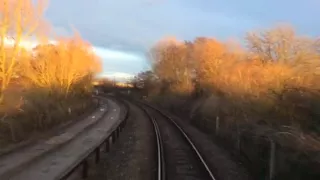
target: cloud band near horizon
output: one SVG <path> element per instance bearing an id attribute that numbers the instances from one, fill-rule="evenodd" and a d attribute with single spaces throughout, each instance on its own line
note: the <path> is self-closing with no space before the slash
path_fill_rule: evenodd
<path id="1" fill-rule="evenodd" d="M 97 75 L 100 77 L 106 77 L 120 79 L 127 79 L 132 77 L 143 69 L 145 69 L 144 65 L 146 60 L 144 56 L 140 54 L 136 53 L 117 50 L 115 50 L 107 48 L 100 46 L 94 46 L 93 44 L 92 48 L 96 55 L 101 58 L 102 64 L 102 72 Z M 39 44 L 35 41 L 31 41 L 25 40 L 21 42 L 20 41 L 21 46 L 27 49 L 31 49 L 35 47 Z M 7 45 L 13 45 L 14 41 L 8 39 L 6 42 Z M 52 40 L 48 41 L 53 44 L 57 42 L 53 40 Z"/>

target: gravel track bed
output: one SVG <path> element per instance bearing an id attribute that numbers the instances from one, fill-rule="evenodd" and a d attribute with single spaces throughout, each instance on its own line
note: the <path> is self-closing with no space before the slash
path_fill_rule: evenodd
<path id="1" fill-rule="evenodd" d="M 90 168 L 89 173 L 89 180 L 151 180 L 156 179 L 156 161 L 154 160 L 155 154 L 155 138 L 151 122 L 150 121 L 141 109 L 129 103 L 130 109 L 130 113 L 128 121 L 126 126 L 124 130 L 120 133 L 120 137 L 112 147 L 108 153 L 102 153 L 100 163 L 94 168 Z"/>

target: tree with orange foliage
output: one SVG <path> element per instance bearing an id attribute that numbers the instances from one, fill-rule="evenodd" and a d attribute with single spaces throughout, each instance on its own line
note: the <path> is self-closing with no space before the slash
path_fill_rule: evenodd
<path id="1" fill-rule="evenodd" d="M 188 44 L 183 42 L 180 42 L 176 40 L 171 38 L 172 39 L 165 39 L 161 41 L 152 48 L 151 53 L 152 57 L 153 67 L 155 74 L 165 86 L 169 85 L 170 86 L 165 88 L 174 89 L 178 91 L 187 93 L 192 91 L 193 87 L 192 81 L 192 77 L 194 73 L 193 71 L 192 62 L 189 56 L 189 52 L 190 48 Z"/>
<path id="2" fill-rule="evenodd" d="M 0 80 L 1 84 L 0 93 L 0 102 L 2 102 L 4 97 L 4 92 L 8 87 L 12 78 L 15 73 L 15 67 L 17 64 L 17 57 L 21 49 L 19 45 L 23 39 L 28 38 L 36 31 L 39 26 L 43 21 L 42 16 L 44 9 L 44 0 L 38 0 L 36 5 L 34 0 L 2 0 L 0 3 Z M 12 53 L 9 57 L 8 54 L 7 47 L 10 42 L 11 41 L 13 45 L 13 49 Z"/>
<path id="3" fill-rule="evenodd" d="M 101 61 L 92 50 L 90 44 L 81 39 L 80 35 L 76 35 L 74 38 L 66 40 L 59 42 L 58 46 L 60 54 L 61 62 L 60 67 L 61 65 L 62 70 L 60 78 L 60 82 L 64 85 L 61 85 L 65 88 L 65 92 L 67 95 L 70 91 L 71 86 L 82 80 L 87 77 L 91 77 L 92 75 L 101 71 Z"/>
<path id="4" fill-rule="evenodd" d="M 259 56 L 260 60 L 263 62 L 278 62 L 286 64 L 296 64 L 312 60 L 319 58 L 319 43 L 311 38 L 298 36 L 294 30 L 291 26 L 280 26 L 275 28 L 268 30 L 260 32 L 252 32 L 247 34 L 246 38 L 249 50 L 255 55 Z"/>
<path id="5" fill-rule="evenodd" d="M 83 80 L 88 78 L 91 79 L 91 76 L 100 71 L 101 69 L 100 59 L 93 53 L 91 48 L 89 44 L 85 42 L 78 36 L 74 38 L 70 39 L 65 39 L 61 40 L 55 45 L 42 45 L 35 48 L 34 51 L 35 55 L 33 59 L 24 62 L 25 71 L 24 76 L 31 81 L 31 83 L 39 87 L 43 87 L 52 90 L 58 90 L 62 93 L 67 96 L 75 85 L 79 83 Z"/>
<path id="6" fill-rule="evenodd" d="M 218 78 L 221 72 L 221 66 L 224 61 L 228 61 L 226 59 L 227 50 L 226 46 L 222 43 L 221 43 L 214 39 L 204 38 L 198 38 L 194 41 L 193 46 L 193 58 L 196 62 L 197 76 L 197 78 L 199 82 L 202 87 L 207 87 L 212 85 L 213 83 L 217 83 Z"/>

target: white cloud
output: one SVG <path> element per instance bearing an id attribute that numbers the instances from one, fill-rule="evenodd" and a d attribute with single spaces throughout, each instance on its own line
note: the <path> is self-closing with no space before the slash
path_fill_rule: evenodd
<path id="1" fill-rule="evenodd" d="M 24 48 L 28 50 L 30 50 L 37 46 L 40 43 L 35 40 L 22 40 L 19 42 L 19 46 Z M 9 38 L 5 38 L 5 42 L 6 46 L 14 46 L 15 41 L 14 40 L 14 39 Z M 50 45 L 51 44 L 55 44 L 57 42 L 53 40 L 49 40 Z"/>
<path id="2" fill-rule="evenodd" d="M 126 80 L 133 77 L 132 73 L 133 74 L 134 74 L 140 71 L 141 67 L 140 67 L 142 63 L 143 64 L 144 59 L 143 57 L 129 52 L 123 52 L 102 47 L 93 46 L 92 48 L 94 53 L 96 53 L 102 60 L 102 64 L 103 72 L 97 76 L 104 76 L 114 78 L 114 77 L 118 80 Z M 20 46 L 26 48 L 27 50 L 31 50 L 39 44 L 40 43 L 35 40 L 24 40 L 20 42 Z M 7 46 L 13 46 L 14 44 L 14 39 L 10 39 L 6 38 L 5 42 Z M 49 40 L 50 45 L 51 44 L 55 44 L 58 42 L 54 40 Z M 128 73 L 123 73 L 123 72 L 127 72 Z"/>
<path id="3" fill-rule="evenodd" d="M 94 52 L 103 59 L 110 60 L 119 59 L 133 61 L 137 60 L 141 60 L 142 59 L 138 56 L 134 54 L 128 53 L 123 52 L 114 50 L 106 49 L 108 48 L 98 47 L 94 46 L 93 49 Z"/>
<path id="4" fill-rule="evenodd" d="M 97 76 L 98 77 L 104 77 L 114 80 L 119 81 L 123 81 L 123 82 L 131 80 L 134 76 L 135 75 L 127 73 L 121 72 L 113 72 L 109 73 L 102 73 Z"/>
<path id="5" fill-rule="evenodd" d="M 104 77 L 114 78 L 112 77 L 119 78 L 128 78 L 126 79 L 132 78 L 135 76 L 132 74 L 121 72 L 112 72 L 110 73 L 103 73 L 99 76 Z"/>

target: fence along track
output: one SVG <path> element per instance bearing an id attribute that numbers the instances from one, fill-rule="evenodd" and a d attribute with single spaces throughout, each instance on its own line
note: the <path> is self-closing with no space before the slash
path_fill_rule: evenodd
<path id="1" fill-rule="evenodd" d="M 98 164 L 100 159 L 100 155 L 101 147 L 104 143 L 105 147 L 105 151 L 108 152 L 109 152 L 110 148 L 110 138 L 112 141 L 112 143 L 115 143 L 116 139 L 118 138 L 120 133 L 123 129 L 127 123 L 127 120 L 129 116 L 130 108 L 128 104 L 122 100 L 121 99 L 115 99 L 125 106 L 126 112 L 125 116 L 121 123 L 116 127 L 104 141 L 94 148 L 93 149 L 91 152 L 89 152 L 87 156 L 79 160 L 74 167 L 73 167 L 59 178 L 59 179 L 63 180 L 67 180 L 76 170 L 82 166 L 82 172 L 81 177 L 82 179 L 86 179 L 88 176 L 88 168 L 89 168 L 87 159 L 94 153 L 95 155 L 95 163 Z M 116 98 L 112 97 L 110 98 L 114 99 Z M 104 97 L 105 99 L 105 94 Z"/>
<path id="2" fill-rule="evenodd" d="M 182 128 L 170 117 L 158 109 L 150 105 L 140 102 L 140 106 L 146 113 L 152 122 L 154 127 L 157 139 L 157 143 L 158 157 L 157 156 L 158 164 L 158 180 L 163 180 L 167 178 L 167 175 L 165 169 L 165 161 L 164 156 L 165 158 L 163 147 L 160 131 L 158 123 L 155 118 L 151 115 L 151 113 L 147 111 L 145 107 L 147 107 L 157 112 L 158 113 L 171 123 L 182 135 L 187 142 L 187 143 L 191 148 L 195 154 L 196 154 L 198 159 L 201 163 L 205 169 L 208 175 L 211 180 L 216 180 L 212 172 L 208 166 L 206 162 L 199 151 L 195 145 Z"/>

